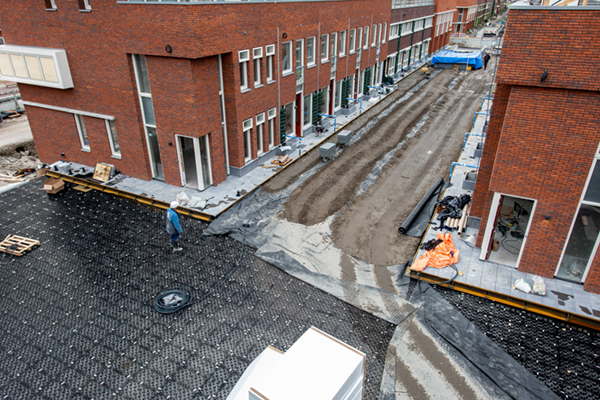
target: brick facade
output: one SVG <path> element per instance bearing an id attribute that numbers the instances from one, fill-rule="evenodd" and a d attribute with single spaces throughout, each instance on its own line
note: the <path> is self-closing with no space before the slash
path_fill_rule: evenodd
<path id="1" fill-rule="evenodd" d="M 80 12 L 77 0 L 57 0 L 56 11 L 45 11 L 44 1 L 24 0 L 14 4 L 0 15 L 0 21 L 7 44 L 66 50 L 74 85 L 73 89 L 56 89 L 27 84 L 19 84 L 24 101 L 114 117 L 122 159 L 112 157 L 105 120 L 84 116 L 91 151 L 82 151 L 73 114 L 27 105 L 34 138 L 42 161 L 49 162 L 60 160 L 71 161 L 93 166 L 98 162 L 112 163 L 126 175 L 146 180 L 153 179 L 131 54 L 145 55 L 165 183 L 178 186 L 182 184 L 175 134 L 199 139 L 208 134 L 213 185 L 226 180 L 225 143 L 221 125 L 218 56 L 221 55 L 229 164 L 240 169 L 246 164 L 244 154 L 243 121 L 252 117 L 252 159 L 257 157 L 256 116 L 265 112 L 263 143 L 268 144 L 268 110 L 276 108 L 275 145 L 279 144 L 279 119 L 281 106 L 296 101 L 296 74 L 282 76 L 282 43 L 292 41 L 292 67 L 296 66 L 295 41 L 304 38 L 304 83 L 302 97 L 329 86 L 331 79 L 331 61 L 322 64 L 320 54 L 320 35 L 346 31 L 346 56 L 338 58 L 335 81 L 356 75 L 356 54 L 349 51 L 350 29 L 385 24 L 388 31 L 391 18 L 391 0 L 359 0 L 270 3 L 156 3 L 138 4 L 104 0 L 93 1 L 91 12 Z M 372 67 L 389 53 L 387 39 L 377 57 L 377 45 L 362 51 L 361 70 Z M 250 59 L 247 64 L 248 92 L 241 93 L 239 55 L 240 50 L 249 50 Z M 253 48 L 262 47 L 261 87 L 254 86 Z M 266 83 L 266 49 L 267 45 L 275 45 L 272 83 Z M 315 66 L 307 68 L 307 40 L 315 36 Z"/>
<path id="2" fill-rule="evenodd" d="M 579 209 L 580 201 L 600 143 L 600 121 L 598 117 L 598 106 L 600 102 L 600 70 L 588 66 L 598 64 L 600 57 L 593 49 L 600 30 L 600 10 L 585 10 L 519 8 L 511 9 L 497 76 L 497 87 L 488 127 L 486 140 L 473 199 L 471 214 L 482 218 L 477 243 L 481 247 L 492 204 L 493 193 L 497 193 L 537 200 L 518 269 L 550 278 L 554 276 L 576 215 Z M 596 254 L 584 284 L 584 289 L 596 293 L 600 293 L 600 254 Z M 543 83 L 540 78 L 547 69 L 547 78 Z M 550 31 L 554 40 L 547 40 Z"/>

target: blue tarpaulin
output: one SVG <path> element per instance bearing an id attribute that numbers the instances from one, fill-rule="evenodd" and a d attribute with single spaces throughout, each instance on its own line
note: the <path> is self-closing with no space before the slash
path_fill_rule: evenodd
<path id="1" fill-rule="evenodd" d="M 433 57 L 431 61 L 432 65 L 435 65 L 436 63 L 449 64 L 467 64 L 477 69 L 481 68 L 483 64 L 481 51 L 467 52 L 441 51 Z"/>

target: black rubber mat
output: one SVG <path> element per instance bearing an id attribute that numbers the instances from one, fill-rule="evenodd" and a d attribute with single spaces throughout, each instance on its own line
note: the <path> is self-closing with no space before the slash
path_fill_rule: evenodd
<path id="1" fill-rule="evenodd" d="M 14 234 L 40 240 L 42 244 L 20 258 L 0 253 L 0 331 L 4 339 L 0 342 L 0 398 L 13 399 L 204 399 L 225 399 L 249 363 L 269 344 L 285 351 L 312 325 L 367 353 L 365 400 L 378 398 L 386 351 L 395 327 L 294 278 L 254 257 L 252 249 L 247 247 L 240 264 L 231 279 L 205 301 L 171 315 L 157 314 L 151 305 L 155 295 L 167 288 L 186 287 L 199 297 L 208 292 L 228 274 L 240 255 L 240 243 L 228 237 L 201 235 L 207 224 L 197 220 L 182 218 L 184 252 L 174 253 L 169 246 L 169 237 L 165 231 L 164 213 L 109 195 L 93 191 L 85 193 L 68 188 L 55 195 L 47 195 L 42 189 L 42 182 L 36 181 L 0 195 L 4 212 L 0 214 L 0 236 Z"/>
<path id="2" fill-rule="evenodd" d="M 435 290 L 454 306 L 492 340 L 560 397 L 566 399 L 590 400 L 600 398 L 600 332 L 589 330 L 485 299 L 434 285 Z"/>

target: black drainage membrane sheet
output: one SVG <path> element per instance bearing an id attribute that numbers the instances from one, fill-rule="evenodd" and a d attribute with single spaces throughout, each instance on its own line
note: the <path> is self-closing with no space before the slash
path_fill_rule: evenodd
<path id="1" fill-rule="evenodd" d="M 379 393 L 386 351 L 395 326 L 357 309 L 309 285 L 254 257 L 253 250 L 247 246 L 238 268 L 227 282 L 205 300 L 173 314 L 158 314 L 153 307 L 154 296 L 168 288 L 186 288 L 199 298 L 221 282 L 240 257 L 241 243 L 226 236 L 201 236 L 207 224 L 197 220 L 181 218 L 183 252 L 172 252 L 165 228 L 164 213 L 95 190 L 85 193 L 68 188 L 55 195 L 46 195 L 40 181 L 35 181 L 0 195 L 0 237 L 13 234 L 39 240 L 42 244 L 20 258 L 0 253 L 0 360 L 0 398 L 15 399 L 192 399 L 225 399 L 247 366 L 268 344 L 285 351 L 311 326 L 317 327 L 367 354 L 364 399 L 376 399 Z"/>
<path id="2" fill-rule="evenodd" d="M 489 338 L 555 394 L 563 399 L 594 400 L 600 398 L 600 332 L 582 328 L 502 304 L 434 285 L 432 289 L 444 298 Z M 542 389 L 532 390 L 545 398 Z M 411 289 L 418 290 L 413 281 Z"/>

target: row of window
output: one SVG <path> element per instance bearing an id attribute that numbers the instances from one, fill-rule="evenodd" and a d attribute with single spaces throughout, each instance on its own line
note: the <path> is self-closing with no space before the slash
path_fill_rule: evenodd
<path id="1" fill-rule="evenodd" d="M 392 5 L 392 9 L 399 8 L 418 6 L 434 5 L 435 4 L 434 0 L 393 0 Z"/>
<path id="2" fill-rule="evenodd" d="M 256 142 L 257 156 L 258 156 L 272 148 L 275 144 L 275 125 L 277 113 L 276 108 L 271 108 L 267 113 L 267 133 L 265 138 L 265 114 L 264 112 L 255 116 L 256 129 L 254 129 L 253 117 L 243 121 L 244 153 L 246 163 L 252 159 L 252 149 L 251 144 L 253 140 Z"/>
<path id="3" fill-rule="evenodd" d="M 320 40 L 320 51 L 321 63 L 326 63 L 338 57 L 344 57 L 347 49 L 351 55 L 361 48 L 367 50 L 369 46 L 373 47 L 386 42 L 387 23 L 372 24 L 371 36 L 369 30 L 369 26 L 351 29 L 349 39 L 347 43 L 347 31 L 336 32 L 329 34 L 322 34 Z M 281 67 L 283 76 L 293 74 L 295 65 L 296 71 L 304 66 L 305 57 L 306 53 L 306 67 L 310 68 L 316 65 L 316 36 L 306 38 L 306 49 L 304 45 L 305 39 L 299 39 L 295 41 L 295 64 L 294 66 L 293 41 L 283 42 L 281 50 Z M 240 87 L 242 92 L 249 91 L 248 66 L 250 59 L 250 50 L 243 50 L 238 53 L 240 73 Z M 252 49 L 252 59 L 254 67 L 254 88 L 263 86 L 262 80 L 263 46 Z M 273 68 L 275 50 L 275 45 L 266 45 L 266 69 L 267 83 L 274 83 Z"/>
<path id="4" fill-rule="evenodd" d="M 453 18 L 454 10 L 444 13 L 438 15 L 437 20 L 436 27 L 435 36 L 441 35 L 449 31 Z"/>
<path id="5" fill-rule="evenodd" d="M 106 119 L 105 122 L 111 150 L 113 157 L 120 158 L 121 154 L 117 136 L 115 124 L 113 120 Z M 82 150 L 87 151 L 91 151 L 89 139 L 82 114 L 73 114 L 74 116 L 77 129 L 82 149 Z"/>
<path id="6" fill-rule="evenodd" d="M 79 10 L 82 11 L 91 11 L 91 9 L 90 0 L 78 0 Z M 54 11 L 57 10 L 56 1 L 57 0 L 45 0 L 45 4 L 46 10 L 50 11 Z"/>
<path id="7" fill-rule="evenodd" d="M 459 8 L 458 11 L 458 17 L 457 22 L 460 23 L 466 23 L 474 20 L 477 10 L 477 6 L 475 6 L 467 9 L 463 8 Z"/>

